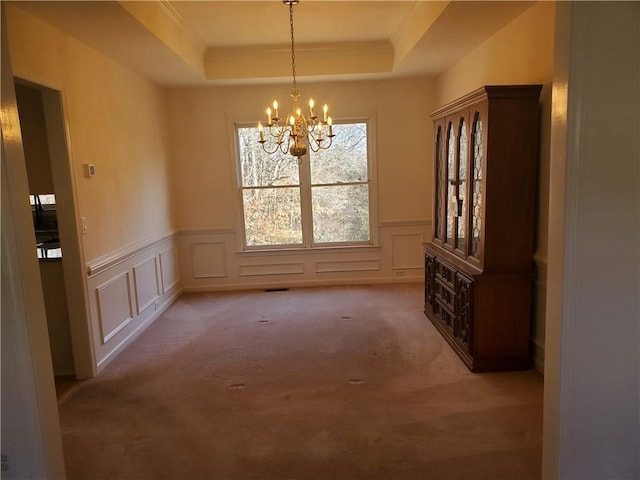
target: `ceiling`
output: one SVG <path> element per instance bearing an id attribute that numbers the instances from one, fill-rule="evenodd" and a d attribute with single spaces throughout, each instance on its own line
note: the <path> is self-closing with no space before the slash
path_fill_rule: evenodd
<path id="1" fill-rule="evenodd" d="M 280 0 L 245 1 L 157 1 L 18 1 L 10 3 L 51 24 L 93 48 L 162 85 L 217 85 L 270 83 L 286 81 L 291 78 L 291 64 L 289 10 Z M 465 55 L 536 2 L 518 1 L 365 1 L 301 0 L 294 10 L 296 68 L 299 81 L 371 79 L 437 74 Z"/>

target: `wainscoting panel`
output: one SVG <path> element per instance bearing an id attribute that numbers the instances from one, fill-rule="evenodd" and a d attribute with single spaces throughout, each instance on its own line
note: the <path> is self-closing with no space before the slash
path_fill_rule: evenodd
<path id="1" fill-rule="evenodd" d="M 304 274 L 304 267 L 303 263 L 273 263 L 271 264 L 267 264 L 239 265 L 239 273 L 240 277 L 249 276 L 276 275 L 297 274 Z"/>
<path id="2" fill-rule="evenodd" d="M 182 291 L 178 275 L 179 267 L 177 260 L 177 241 L 175 233 L 169 233 L 114 252 L 92 262 L 87 265 L 89 291 L 94 291 L 96 295 L 90 295 L 90 310 L 96 366 L 99 372 L 127 345 L 170 306 Z"/>
<path id="3" fill-rule="evenodd" d="M 424 256 L 422 244 L 424 241 L 424 235 L 421 233 L 391 233 L 392 249 L 392 270 L 417 269 L 422 269 Z"/>
<path id="4" fill-rule="evenodd" d="M 191 259 L 193 278 L 219 278 L 227 276 L 226 269 L 225 248 L 225 244 L 221 242 L 213 242 L 209 243 L 196 243 L 192 245 L 192 254 Z"/>
<path id="5" fill-rule="evenodd" d="M 133 311 L 130 290 L 130 281 L 128 273 L 123 273 L 110 280 L 105 284 L 95 288 L 98 313 L 99 328 L 101 333 L 101 343 L 104 344 L 133 320 Z"/>
<path id="6" fill-rule="evenodd" d="M 165 294 L 178 284 L 179 280 L 179 272 L 177 256 L 177 248 L 172 248 L 159 253 L 162 293 Z"/>
<path id="7" fill-rule="evenodd" d="M 184 291 L 206 291 L 325 285 L 351 285 L 377 283 L 423 282 L 421 242 L 430 235 L 430 221 L 423 219 L 410 219 L 381 223 L 378 228 L 379 243 L 371 245 L 308 249 L 299 248 L 243 251 L 241 235 L 232 228 L 185 230 L 178 233 L 178 255 L 180 267 L 180 281 Z"/>
<path id="8" fill-rule="evenodd" d="M 157 261 L 155 256 L 138 265 L 133 267 L 133 274 L 136 300 L 137 314 L 141 313 L 154 303 L 159 297 Z"/>
<path id="9" fill-rule="evenodd" d="M 380 270 L 380 265 L 378 259 L 372 259 L 370 260 L 350 260 L 328 261 L 320 261 L 316 263 L 316 272 L 319 273 L 344 272 L 353 272 L 376 271 Z"/>

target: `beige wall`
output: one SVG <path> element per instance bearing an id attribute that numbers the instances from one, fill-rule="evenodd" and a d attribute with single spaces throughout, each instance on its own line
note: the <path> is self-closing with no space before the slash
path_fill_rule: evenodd
<path id="1" fill-rule="evenodd" d="M 437 77 L 435 85 L 435 97 L 438 104 L 445 104 L 483 85 L 500 84 L 534 83 L 549 84 L 553 70 L 554 18 L 555 7 L 553 2 L 538 2 L 458 62 Z"/>
<path id="2" fill-rule="evenodd" d="M 201 88 L 176 88 L 169 91 L 169 110 L 172 144 L 172 161 L 178 225 L 179 229 L 220 228 L 235 229 L 238 223 L 235 211 L 238 203 L 232 140 L 232 122 L 248 122 L 252 124 L 264 119 L 266 107 L 276 98 L 285 109 L 289 104 L 290 85 L 268 86 Z M 303 103 L 311 96 L 319 103 L 328 103 L 335 119 L 375 116 L 377 133 L 376 146 L 380 221 L 428 219 L 431 214 L 430 182 L 431 178 L 431 124 L 428 114 L 434 107 L 431 83 L 427 78 L 394 81 L 360 82 L 325 84 L 302 84 L 299 88 Z"/>
<path id="3" fill-rule="evenodd" d="M 107 255 L 126 246 L 138 244 L 171 231 L 173 227 L 170 210 L 166 120 L 163 91 L 157 86 L 59 31 L 12 6 L 7 7 L 9 39 L 15 76 L 62 91 L 70 138 L 70 152 L 76 189 L 77 213 L 87 219 L 88 234 L 83 237 L 84 256 L 87 262 Z M 84 178 L 83 163 L 95 163 L 96 175 L 91 179 Z"/>
<path id="4" fill-rule="evenodd" d="M 311 84 L 300 84 L 301 100 L 305 103 L 311 94 L 318 104 L 328 103 L 335 119 L 374 118 L 375 175 L 377 179 L 378 223 L 373 235 L 376 245 L 368 247 L 279 252 L 243 252 L 239 211 L 241 207 L 237 186 L 233 139 L 235 123 L 256 124 L 275 97 L 284 109 L 289 108 L 290 85 L 240 87 L 176 88 L 168 91 L 170 125 L 172 144 L 172 172 L 179 238 L 179 257 L 182 284 L 186 290 L 202 290 L 402 281 L 421 281 L 423 266 L 421 243 L 430 236 L 432 157 L 432 125 L 427 113 L 435 107 L 432 96 L 433 86 L 428 78 L 402 80 Z"/>
<path id="5" fill-rule="evenodd" d="M 538 2 L 435 79 L 435 97 L 437 105 L 443 105 L 483 85 L 522 84 L 542 84 L 543 88 L 540 99 L 541 109 L 540 152 L 536 252 L 536 283 L 532 339 L 534 346 L 536 367 L 542 371 L 544 358 L 546 282 L 549 180 L 549 145 L 551 118 L 551 86 L 553 74 L 555 6 L 553 2 Z"/>
<path id="6" fill-rule="evenodd" d="M 48 88 L 44 96 L 46 126 L 56 194 L 62 212 L 62 198 L 70 214 L 58 215 L 60 235 L 65 253 L 64 272 L 69 309 L 72 317 L 71 333 L 76 373 L 83 367 L 82 377 L 88 377 L 98 371 L 164 311 L 180 293 L 171 198 L 165 91 L 146 79 L 12 5 L 6 5 L 6 15 L 13 73 L 17 77 Z M 95 164 L 95 177 L 85 179 L 83 166 L 87 163 Z M 60 91 L 64 115 L 59 114 L 58 96 L 48 89 Z M 88 231 L 82 235 L 80 218 L 85 217 Z M 29 188 L 24 187 L 24 192 L 15 192 L 26 197 Z M 64 116 L 66 131 L 58 122 Z M 65 144 L 61 141 L 66 134 L 69 141 Z M 33 283 L 34 290 L 41 287 Z M 82 361 L 78 362 L 78 350 Z"/>

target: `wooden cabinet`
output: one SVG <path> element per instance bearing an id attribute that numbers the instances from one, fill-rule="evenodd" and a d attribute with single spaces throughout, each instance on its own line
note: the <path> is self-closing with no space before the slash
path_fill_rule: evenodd
<path id="1" fill-rule="evenodd" d="M 425 314 L 472 371 L 486 371 L 524 369 L 530 367 L 529 330 L 531 310 L 539 132 L 539 101 L 540 85 L 520 85 L 516 86 L 485 86 L 439 109 L 432 114 L 434 125 L 434 187 L 433 240 L 425 245 Z"/>

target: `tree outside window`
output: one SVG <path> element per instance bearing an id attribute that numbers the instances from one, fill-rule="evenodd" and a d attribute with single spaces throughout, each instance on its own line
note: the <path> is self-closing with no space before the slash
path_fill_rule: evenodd
<path id="1" fill-rule="evenodd" d="M 266 154 L 256 140 L 259 136 L 257 127 L 237 126 L 238 159 L 244 230 L 244 245 L 248 248 L 281 247 L 307 247 L 337 245 L 366 244 L 371 243 L 370 206 L 371 185 L 367 122 L 360 122 L 334 124 L 334 135 L 333 144 L 328 150 L 310 151 L 299 166 L 295 158 L 288 154 Z"/>

